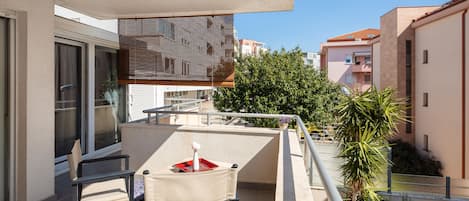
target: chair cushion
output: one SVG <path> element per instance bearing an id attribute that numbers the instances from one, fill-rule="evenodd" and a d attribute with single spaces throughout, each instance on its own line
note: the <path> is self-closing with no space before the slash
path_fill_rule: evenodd
<path id="1" fill-rule="evenodd" d="M 89 184 L 84 187 L 82 193 L 82 201 L 93 201 L 97 200 L 102 201 L 128 201 L 128 194 L 126 189 L 125 180 L 123 179 L 116 179 L 112 180 Z"/>

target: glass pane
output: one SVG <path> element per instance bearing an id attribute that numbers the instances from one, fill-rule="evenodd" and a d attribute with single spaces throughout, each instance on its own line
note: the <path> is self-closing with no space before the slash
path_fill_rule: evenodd
<path id="1" fill-rule="evenodd" d="M 73 145 L 74 140 L 81 138 L 82 131 L 81 120 L 82 114 L 81 99 L 82 89 L 81 85 L 82 47 L 59 43 L 55 43 L 55 48 L 55 126 L 55 157 L 63 156 L 69 153 Z"/>
<path id="2" fill-rule="evenodd" d="M 7 36 L 8 31 L 7 26 L 7 20 L 3 18 L 0 18 L 0 200 L 7 200 L 5 192 L 6 186 L 6 178 L 5 174 L 7 170 L 6 156 L 7 146 L 7 126 L 5 116 L 6 118 L 8 113 L 7 100 L 8 100 L 7 93 L 7 77 L 6 70 L 8 65 L 7 60 L 8 56 L 7 55 L 8 40 Z"/>
<path id="3" fill-rule="evenodd" d="M 164 18 L 130 19 L 119 19 L 119 41 L 120 45 L 119 56 L 120 80 L 124 82 L 144 84 L 157 84 L 161 82 L 170 83 L 174 85 L 192 85 L 194 81 L 207 86 L 233 86 L 234 80 L 234 40 L 233 15 L 221 15 L 215 16 L 176 17 Z M 181 67 L 184 62 L 190 63 L 190 70 Z"/>
<path id="4" fill-rule="evenodd" d="M 96 47 L 95 54 L 95 149 L 99 149 L 116 143 L 121 141 L 121 138 L 119 130 L 119 124 L 126 121 L 125 108 L 125 87 L 118 85 L 117 80 L 117 51 L 115 50 L 103 47 Z"/>

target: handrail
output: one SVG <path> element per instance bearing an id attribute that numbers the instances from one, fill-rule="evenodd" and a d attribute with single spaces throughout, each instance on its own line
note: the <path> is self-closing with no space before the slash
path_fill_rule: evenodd
<path id="1" fill-rule="evenodd" d="M 156 113 L 156 123 L 158 124 L 159 113 L 166 114 L 176 114 L 199 115 L 207 115 L 207 124 L 210 125 L 210 116 L 220 116 L 237 117 L 260 118 L 274 118 L 272 119 L 288 118 L 296 120 L 298 126 L 304 134 L 305 141 L 309 151 L 319 174 L 322 182 L 326 191 L 329 200 L 334 201 L 342 201 L 342 198 L 337 188 L 329 174 L 328 174 L 325 166 L 320 159 L 319 153 L 316 149 L 313 141 L 305 125 L 300 116 L 296 115 L 286 114 L 272 114 L 250 113 L 242 113 L 220 112 L 200 112 L 178 111 L 158 111 L 152 110 L 153 113 Z M 310 169 L 310 175 L 314 174 L 311 167 Z"/>

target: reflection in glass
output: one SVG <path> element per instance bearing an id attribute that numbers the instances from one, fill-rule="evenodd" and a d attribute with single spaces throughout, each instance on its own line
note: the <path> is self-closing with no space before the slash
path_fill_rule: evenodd
<path id="1" fill-rule="evenodd" d="M 109 48 L 101 47 L 97 46 L 95 50 L 95 149 L 103 148 L 121 141 L 121 138 L 118 125 L 125 121 L 125 88 L 117 84 L 117 51 Z"/>
<path id="2" fill-rule="evenodd" d="M 125 81 L 136 83 L 139 81 L 147 81 L 147 83 L 157 83 L 148 81 L 180 81 L 196 81 L 207 84 L 209 86 L 214 82 L 233 82 L 234 78 L 233 54 L 234 48 L 233 15 L 221 15 L 219 16 L 179 17 L 169 18 L 125 19 L 119 19 L 119 39 L 120 43 L 119 62 L 119 79 Z"/>
<path id="3" fill-rule="evenodd" d="M 72 147 L 75 139 L 80 139 L 82 131 L 81 121 L 82 113 L 82 91 L 81 82 L 82 78 L 81 74 L 82 66 L 82 48 L 84 47 L 60 43 L 55 43 L 55 157 L 59 157 L 68 154 Z"/>

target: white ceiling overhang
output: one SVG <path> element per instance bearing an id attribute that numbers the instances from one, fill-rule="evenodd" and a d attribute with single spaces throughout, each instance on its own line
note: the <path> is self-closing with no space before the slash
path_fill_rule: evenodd
<path id="1" fill-rule="evenodd" d="M 101 19 L 132 18 L 168 17 L 187 16 L 214 15 L 257 12 L 285 11 L 293 9 L 294 0 L 56 0 L 56 3 L 61 6 Z"/>

